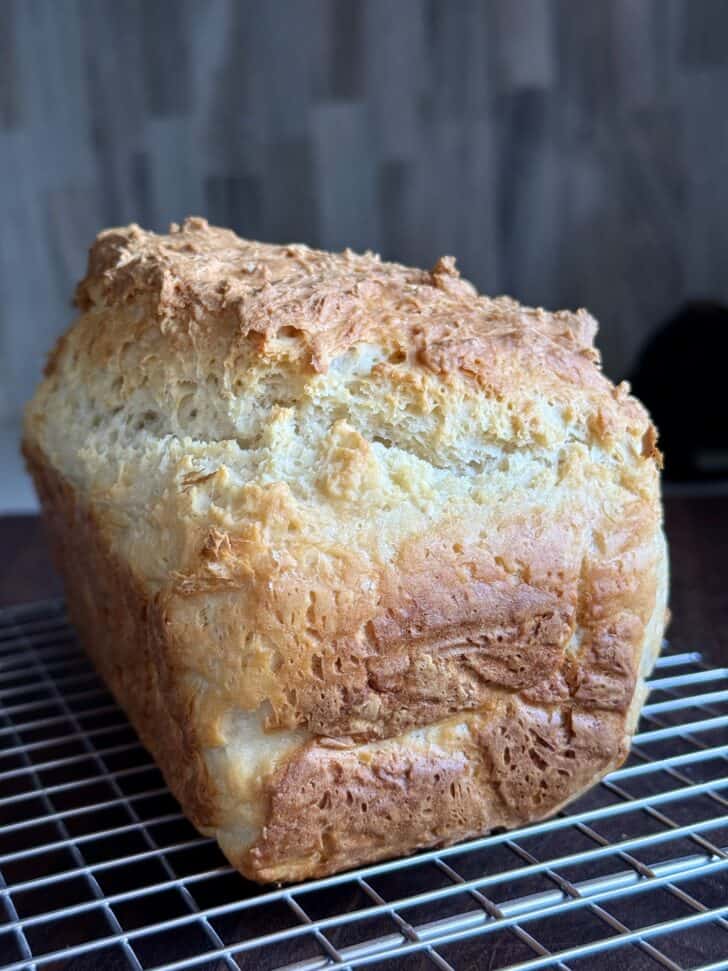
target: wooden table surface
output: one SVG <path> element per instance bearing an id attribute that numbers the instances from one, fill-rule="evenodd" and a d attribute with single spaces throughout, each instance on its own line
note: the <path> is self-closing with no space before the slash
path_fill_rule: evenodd
<path id="1" fill-rule="evenodd" d="M 671 606 L 673 618 L 668 637 L 677 648 L 702 650 L 714 663 L 728 664 L 728 495 L 715 496 L 667 496 L 666 501 L 666 528 L 671 550 Z M 0 543 L 4 553 L 0 567 L 0 606 L 62 595 L 61 583 L 50 562 L 40 519 L 34 516 L 0 516 Z"/>

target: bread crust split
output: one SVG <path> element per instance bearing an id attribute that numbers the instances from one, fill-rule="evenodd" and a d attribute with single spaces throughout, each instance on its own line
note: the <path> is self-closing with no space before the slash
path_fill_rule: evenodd
<path id="1" fill-rule="evenodd" d="M 429 272 L 380 262 L 378 257 L 251 243 L 193 218 L 161 237 L 130 226 L 99 234 L 76 297 L 80 315 L 50 356 L 44 380 L 26 411 L 23 449 L 44 509 L 73 620 L 89 655 L 155 758 L 188 817 L 246 876 L 259 881 L 298 880 L 544 818 L 624 760 L 666 624 L 667 576 L 655 430 L 642 406 L 600 372 L 593 320 L 585 311 L 552 313 L 478 295 L 446 256 Z"/>

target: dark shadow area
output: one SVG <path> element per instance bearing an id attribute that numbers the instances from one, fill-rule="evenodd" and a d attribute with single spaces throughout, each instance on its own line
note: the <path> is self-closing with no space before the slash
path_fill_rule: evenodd
<path id="1" fill-rule="evenodd" d="M 685 305 L 656 332 L 643 349 L 631 377 L 632 391 L 649 409 L 660 435 L 659 445 L 664 454 L 666 479 L 679 482 L 728 480 L 728 374 L 726 370 L 728 353 L 728 307 L 706 301 L 694 301 Z"/>

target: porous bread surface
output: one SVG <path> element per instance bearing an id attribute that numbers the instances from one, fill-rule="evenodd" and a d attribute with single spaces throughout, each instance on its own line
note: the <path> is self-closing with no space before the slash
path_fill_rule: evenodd
<path id="1" fill-rule="evenodd" d="M 86 645 L 196 825 L 216 835 L 233 862 L 256 879 L 295 879 L 541 817 L 577 794 L 624 757 L 664 628 L 667 575 L 654 430 L 642 406 L 601 374 L 592 341 L 597 327 L 587 312 L 553 314 L 478 295 L 445 257 L 429 272 L 381 262 L 377 257 L 252 243 L 193 218 L 162 237 L 129 226 L 99 235 L 76 299 L 82 314 L 58 345 L 26 416 L 25 448 L 66 574 L 70 605 Z"/>

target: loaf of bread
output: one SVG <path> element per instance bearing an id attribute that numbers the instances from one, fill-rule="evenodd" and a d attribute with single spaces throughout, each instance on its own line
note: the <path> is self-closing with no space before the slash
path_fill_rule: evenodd
<path id="1" fill-rule="evenodd" d="M 643 406 L 602 375 L 593 342 L 596 324 L 585 311 L 552 313 L 478 295 L 445 256 L 429 272 L 380 261 L 378 257 L 254 243 L 192 217 L 162 237 L 133 226 L 100 233 L 75 297 L 81 315 L 56 346 L 25 419 L 24 452 L 38 490 L 80 638 L 196 828 L 215 837 L 232 864 L 255 881 L 293 881 L 464 839 L 548 816 L 625 759 L 665 627 L 667 579 L 655 431 Z"/>

